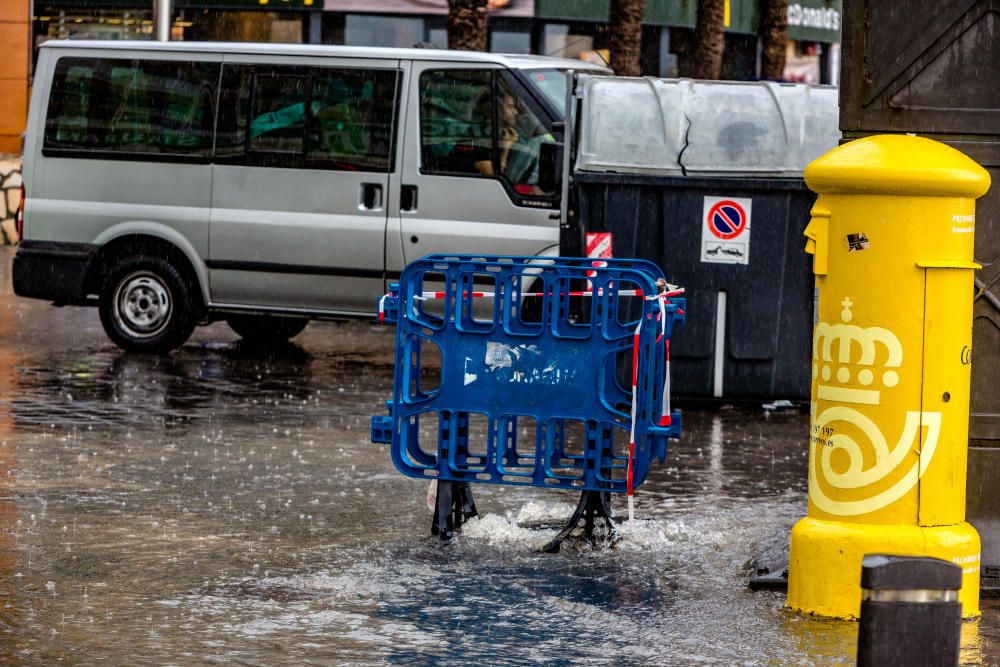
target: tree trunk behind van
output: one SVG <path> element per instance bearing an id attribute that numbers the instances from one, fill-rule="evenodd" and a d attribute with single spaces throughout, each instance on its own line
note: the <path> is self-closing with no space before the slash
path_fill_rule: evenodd
<path id="1" fill-rule="evenodd" d="M 615 73 L 620 76 L 639 76 L 643 19 L 645 10 L 645 0 L 611 0 L 609 18 L 610 46 L 610 64 Z"/>
<path id="2" fill-rule="evenodd" d="M 778 81 L 783 79 L 786 57 L 786 50 L 788 39 L 788 0 L 761 0 L 759 13 L 760 19 L 761 61 L 761 68 L 760 77 L 764 80 Z"/>
<path id="3" fill-rule="evenodd" d="M 448 48 L 456 50 L 488 51 L 487 37 L 487 10 L 488 0 L 448 0 L 449 11 L 447 21 Z"/>
<path id="4" fill-rule="evenodd" d="M 724 0 L 698 0 L 698 6 L 695 33 L 695 47 L 694 60 L 691 74 L 692 78 L 701 79 L 718 79 L 720 75 L 724 45 L 724 25 L 725 5 Z"/>

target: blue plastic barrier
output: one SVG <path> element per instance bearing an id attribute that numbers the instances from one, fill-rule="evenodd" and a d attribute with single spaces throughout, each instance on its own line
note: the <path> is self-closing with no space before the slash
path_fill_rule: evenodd
<path id="1" fill-rule="evenodd" d="M 431 255 L 408 265 L 379 307 L 380 319 L 397 325 L 393 398 L 387 403 L 391 415 L 372 417 L 371 441 L 390 444 L 393 463 L 402 474 L 418 478 L 625 493 L 633 408 L 636 416 L 634 429 L 633 484 L 636 488 L 646 479 L 652 459 L 664 460 L 668 438 L 680 437 L 680 413 L 669 411 L 667 393 L 669 339 L 674 322 L 683 321 L 684 299 L 659 295 L 665 283 L 662 271 L 650 261 L 606 259 L 597 267 L 591 259 Z M 621 382 L 622 368 L 630 368 L 636 351 L 635 395 Z M 435 364 L 425 365 L 429 354 L 440 358 L 440 378 L 436 377 Z"/>

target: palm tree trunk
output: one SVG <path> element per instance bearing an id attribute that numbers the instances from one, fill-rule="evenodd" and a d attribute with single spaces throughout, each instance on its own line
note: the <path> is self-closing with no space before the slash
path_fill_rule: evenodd
<path id="1" fill-rule="evenodd" d="M 787 21 L 788 5 L 788 0 L 761 0 L 759 14 L 761 18 L 760 24 L 761 56 L 761 68 L 760 77 L 764 80 L 783 80 L 788 38 L 788 25 Z"/>
<path id="2" fill-rule="evenodd" d="M 621 76 L 639 76 L 641 72 L 640 64 L 642 33 L 642 26 L 645 10 L 645 0 L 611 0 L 609 18 L 609 39 L 611 55 L 610 64 L 615 73 Z"/>
<path id="3" fill-rule="evenodd" d="M 488 0 L 449 0 L 448 4 L 449 8 L 447 20 L 448 48 L 460 50 L 486 51 L 488 47 L 487 40 L 487 10 Z"/>
<path id="4" fill-rule="evenodd" d="M 724 47 L 724 0 L 698 0 L 698 6 L 695 33 L 696 41 L 694 59 L 691 76 L 700 79 L 716 79 L 720 77 L 722 58 Z"/>

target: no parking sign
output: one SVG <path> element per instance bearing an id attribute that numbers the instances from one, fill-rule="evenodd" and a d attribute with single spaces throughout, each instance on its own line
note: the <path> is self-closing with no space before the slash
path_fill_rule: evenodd
<path id="1" fill-rule="evenodd" d="M 704 201 L 702 221 L 701 261 L 712 263 L 749 264 L 751 215 L 751 198 L 705 196 Z"/>

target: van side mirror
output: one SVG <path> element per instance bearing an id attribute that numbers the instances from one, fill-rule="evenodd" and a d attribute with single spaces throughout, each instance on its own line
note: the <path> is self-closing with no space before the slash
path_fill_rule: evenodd
<path id="1" fill-rule="evenodd" d="M 564 145 L 560 142 L 545 142 L 540 145 L 539 154 L 538 188 L 547 193 L 556 193 L 560 189 L 563 166 L 563 159 Z"/>

